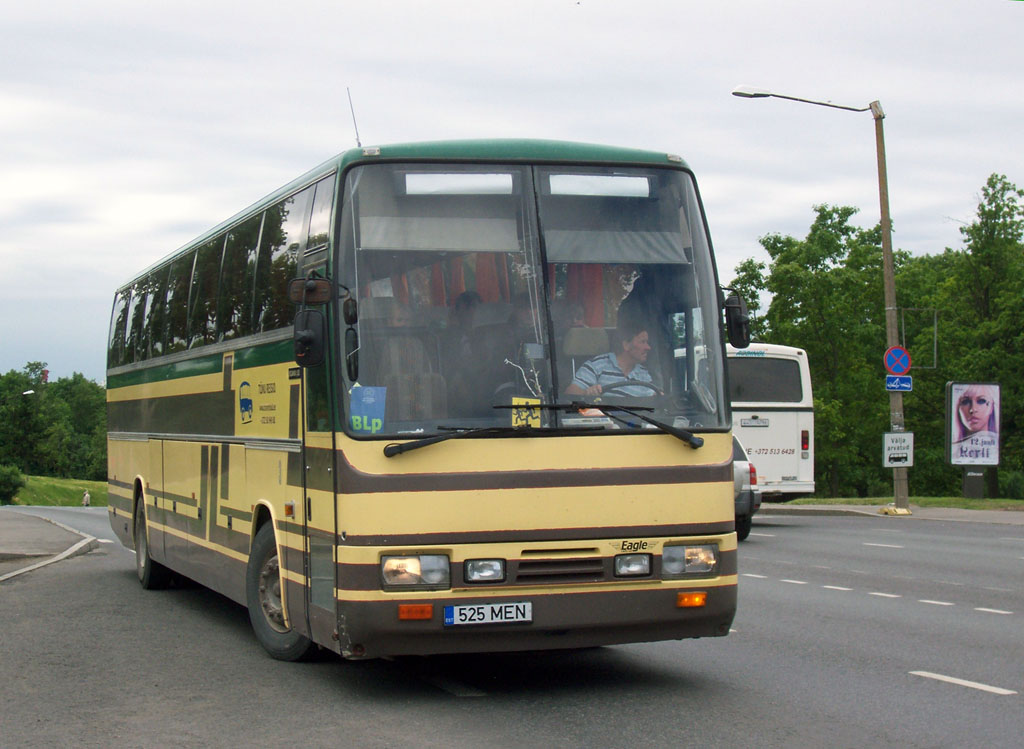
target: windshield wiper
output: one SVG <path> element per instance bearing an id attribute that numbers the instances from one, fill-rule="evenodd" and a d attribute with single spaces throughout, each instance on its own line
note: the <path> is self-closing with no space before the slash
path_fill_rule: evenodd
<path id="1" fill-rule="evenodd" d="M 452 439 L 477 436 L 507 436 L 522 437 L 533 436 L 541 433 L 547 436 L 560 433 L 574 434 L 580 431 L 597 431 L 603 429 L 599 426 L 580 429 L 567 429 L 559 427 L 539 427 L 502 425 L 475 428 L 467 427 L 437 427 L 446 430 L 445 433 L 419 439 L 404 443 L 388 443 L 383 450 L 385 457 L 392 457 L 413 450 Z"/>
<path id="2" fill-rule="evenodd" d="M 698 449 L 704 445 L 704 439 L 683 428 L 666 424 L 650 417 L 643 413 L 653 411 L 651 407 L 635 407 L 577 401 L 569 403 L 541 404 L 533 405 L 529 407 L 550 410 L 571 411 L 593 409 L 601 411 L 604 415 L 628 426 L 633 426 L 614 414 L 619 413 L 625 413 L 655 427 L 665 433 L 673 436 L 685 442 L 693 449 Z"/>

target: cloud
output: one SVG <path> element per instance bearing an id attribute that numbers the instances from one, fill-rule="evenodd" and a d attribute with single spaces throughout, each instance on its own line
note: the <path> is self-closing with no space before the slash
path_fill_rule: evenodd
<path id="1" fill-rule="evenodd" d="M 878 193 L 872 117 L 777 100 L 741 100 L 728 94 L 740 82 L 860 107 L 877 98 L 883 104 L 895 246 L 924 254 L 959 245 L 959 222 L 972 220 L 981 186 L 993 171 L 1024 181 L 1024 156 L 1017 144 L 1024 100 L 1015 95 L 1023 4 L 1003 2 L 862 3 L 637 1 L 605 0 L 537 0 L 478 2 L 252 2 L 243 6 L 214 0 L 148 4 L 115 0 L 6 7 L 0 66 L 0 295 L 0 372 L 34 359 L 49 361 L 56 377 L 77 369 L 96 380 L 103 377 L 103 345 L 113 290 L 127 278 L 316 164 L 356 142 L 345 88 L 351 88 L 363 143 L 478 137 L 540 137 L 604 143 L 680 153 L 697 173 L 724 281 L 744 257 L 766 259 L 757 238 L 773 232 L 805 236 L 817 202 L 857 206 L 860 226 L 878 223 Z M 50 310 L 38 301 L 47 294 L 62 300 Z M 26 308 L 33 308 L 33 326 L 23 324 Z"/>

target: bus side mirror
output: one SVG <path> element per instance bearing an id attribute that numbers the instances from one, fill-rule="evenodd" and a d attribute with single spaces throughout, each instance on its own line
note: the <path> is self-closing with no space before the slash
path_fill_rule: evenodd
<path id="1" fill-rule="evenodd" d="M 303 309 L 298 312 L 294 320 L 294 344 L 295 360 L 301 367 L 310 367 L 320 365 L 324 358 L 326 325 L 324 314 L 318 310 Z"/>
<path id="2" fill-rule="evenodd" d="M 750 326 L 748 310 L 745 302 L 735 291 L 726 298 L 724 306 L 725 310 L 727 335 L 729 343 L 735 348 L 740 349 L 747 348 L 750 343 Z"/>
<path id="3" fill-rule="evenodd" d="M 358 380 L 359 372 L 359 340 L 357 331 L 353 327 L 349 327 L 345 332 L 344 340 L 345 344 L 345 359 L 348 377 L 350 381 L 355 382 Z"/>

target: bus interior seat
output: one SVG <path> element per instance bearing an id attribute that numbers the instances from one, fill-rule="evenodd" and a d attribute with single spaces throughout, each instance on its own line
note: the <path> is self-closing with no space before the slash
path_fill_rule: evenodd
<path id="1" fill-rule="evenodd" d="M 421 421 L 431 419 L 447 417 L 447 386 L 443 377 L 439 374 L 431 372 L 413 372 L 407 371 L 388 374 L 384 377 L 383 383 L 387 390 L 386 417 L 389 421 Z"/>
<path id="2" fill-rule="evenodd" d="M 399 302 L 392 297 L 370 297 L 362 300 L 359 306 L 361 367 L 360 382 L 367 385 L 384 385 L 387 389 L 387 419 L 412 420 L 445 416 L 447 401 L 447 387 L 443 377 L 438 373 L 439 347 L 436 336 L 419 327 L 397 327 L 390 324 L 391 317 Z"/>
<path id="3" fill-rule="evenodd" d="M 572 327 L 566 333 L 562 346 L 562 361 L 569 361 L 569 368 L 564 372 L 567 376 L 563 383 L 566 387 L 571 381 L 577 368 L 590 359 L 596 356 L 607 353 L 611 350 L 610 345 L 610 336 L 608 330 L 604 328 Z"/>

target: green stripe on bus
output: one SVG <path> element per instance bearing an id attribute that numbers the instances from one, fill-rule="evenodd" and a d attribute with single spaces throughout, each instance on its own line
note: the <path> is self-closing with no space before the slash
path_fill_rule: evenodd
<path id="1" fill-rule="evenodd" d="M 143 369 L 109 376 L 107 384 L 108 390 L 131 386 L 170 381 L 184 378 L 221 373 L 223 368 L 223 357 L 226 352 L 221 352 L 161 365 L 160 360 L 154 360 L 151 365 Z M 289 339 L 270 343 L 245 347 L 232 351 L 234 369 L 245 369 L 294 361 L 293 342 Z"/>

